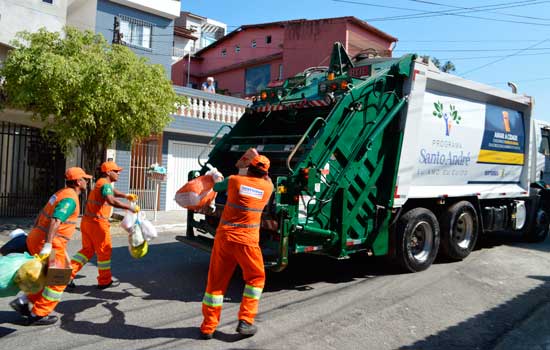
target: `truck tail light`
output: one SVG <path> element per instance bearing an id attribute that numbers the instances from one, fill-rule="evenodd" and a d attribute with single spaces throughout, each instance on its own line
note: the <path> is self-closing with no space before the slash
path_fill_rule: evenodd
<path id="1" fill-rule="evenodd" d="M 267 93 L 266 91 L 262 91 L 260 96 L 262 100 L 266 100 L 267 98 Z"/>

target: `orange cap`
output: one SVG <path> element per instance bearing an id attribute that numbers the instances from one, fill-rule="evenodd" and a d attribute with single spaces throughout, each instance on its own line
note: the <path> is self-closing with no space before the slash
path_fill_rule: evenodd
<path id="1" fill-rule="evenodd" d="M 66 170 L 65 175 L 65 179 L 68 180 L 78 180 L 82 178 L 92 179 L 91 178 L 93 177 L 91 175 L 87 174 L 86 173 L 82 168 L 78 167 L 71 167 Z"/>
<path id="2" fill-rule="evenodd" d="M 267 172 L 268 172 L 270 166 L 270 162 L 268 158 L 262 155 L 258 155 L 254 157 L 250 163 L 250 166 L 252 166 L 262 171 Z"/>
<path id="3" fill-rule="evenodd" d="M 101 164 L 101 170 L 104 174 L 105 173 L 109 171 L 121 171 L 124 169 L 120 167 L 114 162 L 112 161 L 108 161 Z"/>

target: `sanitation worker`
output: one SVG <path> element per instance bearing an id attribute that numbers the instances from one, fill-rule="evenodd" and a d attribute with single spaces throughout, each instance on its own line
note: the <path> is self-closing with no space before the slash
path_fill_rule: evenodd
<path id="1" fill-rule="evenodd" d="M 132 211 L 136 213 L 140 210 L 139 205 L 123 203 L 114 197 L 125 198 L 134 203 L 138 197 L 134 194 L 125 194 L 113 188 L 112 183 L 117 181 L 122 168 L 112 161 L 108 161 L 101 164 L 101 177 L 96 183 L 94 188 L 89 194 L 81 224 L 82 242 L 82 247 L 80 251 L 72 257 L 71 263 L 73 270 L 68 287 L 72 288 L 76 287 L 73 279 L 86 263 L 93 257 L 94 253 L 97 255 L 98 277 L 97 276 L 98 283 L 97 288 L 101 289 L 105 289 L 109 287 L 113 284 L 111 268 L 112 243 L 110 233 L 110 223 L 108 219 L 111 211 L 111 206 Z"/>
<path id="2" fill-rule="evenodd" d="M 86 189 L 87 182 L 92 176 L 85 173 L 83 169 L 76 167 L 65 170 L 66 187 L 53 194 L 40 212 L 33 228 L 27 238 L 28 251 L 32 254 L 39 254 L 41 258 L 46 258 L 51 254 L 52 248 L 55 249 L 56 260 L 66 261 L 66 246 L 75 231 L 78 216 L 80 212 L 79 195 L 81 191 Z M 57 322 L 58 317 L 50 314 L 56 307 L 66 286 L 46 286 L 37 294 L 22 295 L 10 302 L 10 306 L 21 315 L 27 318 L 27 325 L 49 325 Z M 32 310 L 29 309 L 29 300 L 33 305 Z"/>
<path id="3" fill-rule="evenodd" d="M 202 339 L 211 339 L 220 319 L 224 295 L 237 264 L 241 267 L 245 284 L 243 295 L 238 316 L 239 321 L 236 331 L 242 335 L 251 336 L 256 333 L 257 327 L 253 324 L 258 308 L 259 301 L 264 286 L 265 278 L 264 264 L 259 242 L 259 235 L 262 212 L 269 200 L 273 191 L 273 184 L 267 177 L 270 162 L 268 158 L 258 154 L 252 159 L 246 175 L 233 175 L 221 182 L 215 183 L 214 190 L 218 192 L 227 190 L 227 201 L 216 232 L 210 263 L 206 290 L 202 304 L 203 320 L 200 330 Z"/>

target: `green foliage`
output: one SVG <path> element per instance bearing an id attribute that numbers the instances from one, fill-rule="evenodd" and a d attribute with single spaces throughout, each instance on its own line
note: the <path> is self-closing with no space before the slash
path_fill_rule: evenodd
<path id="1" fill-rule="evenodd" d="M 171 120 L 170 114 L 174 112 L 177 104 L 187 103 L 176 95 L 169 80 L 165 76 L 163 66 L 148 64 L 145 58 L 139 57 L 123 45 L 109 45 L 103 36 L 89 31 L 83 32 L 67 26 L 63 33 L 49 32 L 43 28 L 34 33 L 22 32 L 18 34 L 18 39 L 12 42 L 14 48 L 9 54 L 0 72 L 5 79 L 2 89 L 8 106 L 29 111 L 46 124 L 43 132 L 54 131 L 55 140 L 66 152 L 73 146 L 81 146 L 87 152 L 97 152 L 97 157 L 102 158 L 101 152 L 115 140 L 130 142 L 138 138 L 161 132 Z"/>
<path id="2" fill-rule="evenodd" d="M 454 64 L 450 61 L 446 61 L 446 62 L 442 64 L 442 63 L 439 59 L 435 57 L 431 57 L 427 55 L 425 55 L 420 57 L 427 61 L 429 58 L 435 66 L 443 72 L 448 73 L 450 73 L 456 71 L 456 68 Z"/>

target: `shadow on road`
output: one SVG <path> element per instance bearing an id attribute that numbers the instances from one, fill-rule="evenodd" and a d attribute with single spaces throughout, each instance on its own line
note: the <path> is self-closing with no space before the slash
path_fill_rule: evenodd
<path id="1" fill-rule="evenodd" d="M 457 349 L 493 349 L 502 336 L 516 328 L 526 319 L 538 309 L 550 301 L 550 276 L 528 276 L 544 282 L 542 284 L 496 307 L 479 314 L 460 323 L 428 337 L 409 346 L 400 348 L 404 350 Z"/>

